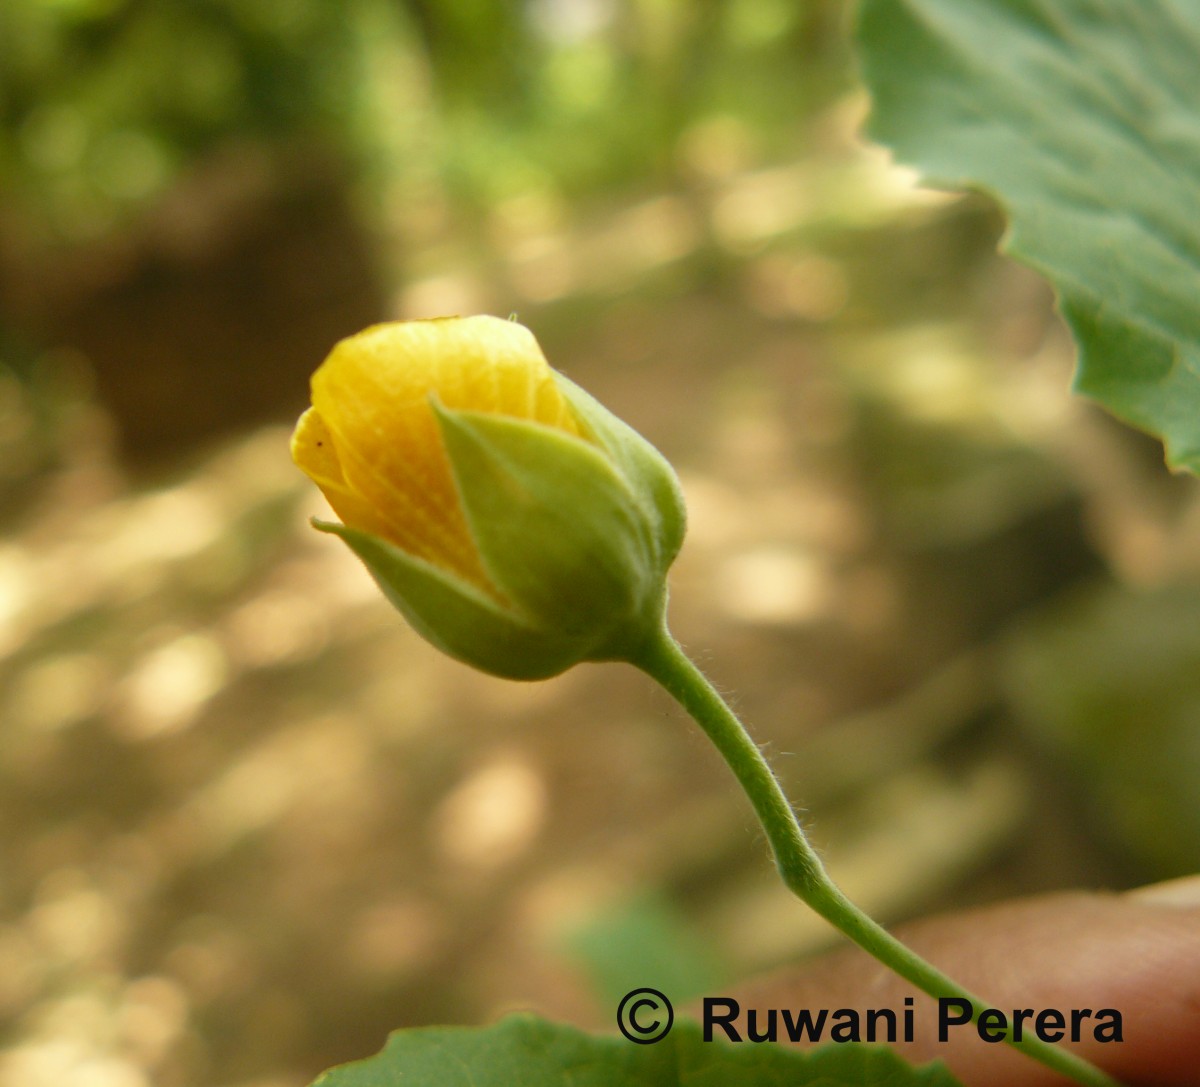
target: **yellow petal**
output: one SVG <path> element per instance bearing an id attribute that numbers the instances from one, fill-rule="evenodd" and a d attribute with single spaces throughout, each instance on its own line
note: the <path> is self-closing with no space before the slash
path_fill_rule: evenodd
<path id="1" fill-rule="evenodd" d="M 387 525 L 370 504 L 351 491 L 346 484 L 332 435 L 324 421 L 314 408 L 309 408 L 300 418 L 291 439 L 291 453 L 293 460 L 321 490 L 331 506 L 345 524 L 378 535 L 387 535 Z"/>
<path id="2" fill-rule="evenodd" d="M 315 408 L 309 408 L 301 416 L 292 435 L 290 449 L 293 461 L 319 486 L 345 487 L 345 480 L 328 427 Z"/>
<path id="3" fill-rule="evenodd" d="M 520 325 L 487 316 L 377 325 L 339 343 L 312 378 L 313 413 L 323 429 L 318 437 L 332 447 L 332 457 L 310 435 L 303 438 L 304 468 L 322 488 L 346 524 L 381 535 L 408 552 L 449 569 L 491 591 L 466 524 L 430 401 L 431 393 L 447 408 L 495 413 L 534 420 L 578 435 L 580 428 L 532 334 Z M 306 425 L 317 436 L 315 421 Z"/>

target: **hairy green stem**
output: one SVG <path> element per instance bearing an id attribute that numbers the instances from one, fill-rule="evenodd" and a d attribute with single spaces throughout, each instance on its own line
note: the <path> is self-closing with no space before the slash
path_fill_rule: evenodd
<path id="1" fill-rule="evenodd" d="M 664 626 L 658 636 L 647 644 L 632 662 L 666 689 L 696 721 L 715 744 L 749 798 L 767 836 L 783 881 L 798 897 L 875 958 L 936 1000 L 944 997 L 968 1000 L 972 1008 L 972 1022 L 989 1006 L 913 952 L 854 905 L 833 882 L 806 837 L 796 815 L 762 753 L 733 712 Z M 1006 1043 L 1085 1087 L 1120 1087 L 1118 1082 L 1077 1055 L 1024 1033 L 1018 1041 L 1009 1034 Z"/>

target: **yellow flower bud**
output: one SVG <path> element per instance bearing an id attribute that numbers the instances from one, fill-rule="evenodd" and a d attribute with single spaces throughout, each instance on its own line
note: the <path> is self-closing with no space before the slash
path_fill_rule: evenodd
<path id="1" fill-rule="evenodd" d="M 387 594 L 422 635 L 452 655 L 487 671 L 519 679 L 553 675 L 579 660 L 625 657 L 662 621 L 666 572 L 683 538 L 684 512 L 675 474 L 651 446 L 547 364 L 532 334 L 519 324 L 490 317 L 469 317 L 377 325 L 338 344 L 311 380 L 313 407 L 301 417 L 292 440 L 292 458 L 320 487 L 344 524 L 317 526 L 337 533 L 355 550 Z"/>

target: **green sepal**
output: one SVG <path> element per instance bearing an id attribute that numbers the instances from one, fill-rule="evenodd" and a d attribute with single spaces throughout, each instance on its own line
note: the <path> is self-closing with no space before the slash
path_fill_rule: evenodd
<path id="1" fill-rule="evenodd" d="M 450 410 L 434 404 L 467 521 L 486 571 L 501 592 L 528 614 L 537 627 L 600 643 L 611 630 L 638 620 L 659 581 L 650 529 L 630 488 L 599 449 L 580 438 L 538 423 L 485 413 Z"/>
<path id="2" fill-rule="evenodd" d="M 360 558 L 385 595 L 423 638 L 450 656 L 493 675 L 516 680 L 544 679 L 558 674 L 585 657 L 591 645 L 585 640 L 572 638 L 560 631 L 542 632 L 465 580 L 408 554 L 380 537 L 341 525 L 313 519 L 313 526 L 340 537 Z"/>
<path id="3" fill-rule="evenodd" d="M 649 524 L 653 525 L 658 569 L 664 575 L 681 548 L 686 530 L 686 509 L 679 481 L 671 465 L 653 445 L 584 390 L 556 370 L 552 376 L 593 439 L 607 452 L 622 476 L 629 484 L 641 506 Z"/>

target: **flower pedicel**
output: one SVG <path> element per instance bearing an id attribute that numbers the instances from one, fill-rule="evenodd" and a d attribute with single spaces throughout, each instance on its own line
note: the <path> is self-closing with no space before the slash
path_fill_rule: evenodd
<path id="1" fill-rule="evenodd" d="M 674 640 L 666 625 L 666 573 L 684 540 L 685 509 L 675 472 L 652 446 L 548 364 L 530 331 L 515 323 L 488 316 L 381 324 L 340 342 L 312 378 L 313 407 L 301 417 L 292 440 L 292 458 L 320 487 L 344 523 L 313 523 L 343 539 L 363 561 L 387 596 L 428 641 L 463 662 L 507 679 L 544 679 L 584 660 L 624 660 L 645 671 L 682 704 L 714 743 L 746 792 L 764 829 L 784 883 L 802 900 L 876 958 L 926 993 L 961 1008 L 962 1022 L 995 1012 L 889 934 L 845 897 L 824 869 L 772 771 L 742 724 Z M 998 1029 L 1006 1042 L 1083 1085 L 1118 1087 L 1114 1080 L 1069 1050 L 1005 1025 Z"/>

